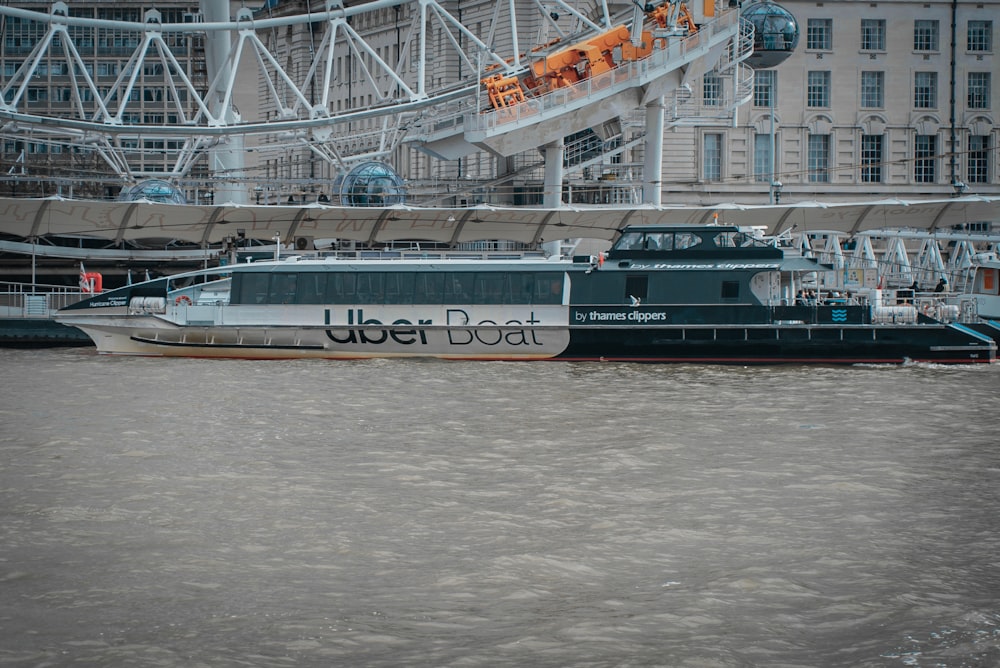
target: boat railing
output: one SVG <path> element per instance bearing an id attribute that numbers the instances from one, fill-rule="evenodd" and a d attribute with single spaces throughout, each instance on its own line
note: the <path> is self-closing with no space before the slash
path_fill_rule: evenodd
<path id="1" fill-rule="evenodd" d="M 287 252 L 281 254 L 281 259 L 286 260 L 293 257 L 307 259 L 357 261 L 368 260 L 419 260 L 423 259 L 438 260 L 512 261 L 530 259 L 539 260 L 547 257 L 542 251 L 524 250 L 459 250 L 461 251 L 412 249 L 410 250 L 363 250 L 349 251 L 345 250 L 300 252 L 299 253 Z"/>
<path id="2" fill-rule="evenodd" d="M 77 287 L 0 281 L 0 317 L 19 319 L 48 319 L 58 310 L 92 296 L 92 294 L 83 292 Z"/>
<path id="3" fill-rule="evenodd" d="M 971 295 L 967 294 L 946 292 L 936 293 L 931 292 L 925 293 L 917 292 L 914 299 L 914 306 L 921 314 L 944 322 L 973 323 L 979 321 L 977 300 Z"/>

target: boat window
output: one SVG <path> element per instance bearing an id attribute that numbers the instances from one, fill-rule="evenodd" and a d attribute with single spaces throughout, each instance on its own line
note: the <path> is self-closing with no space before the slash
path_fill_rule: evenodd
<path id="1" fill-rule="evenodd" d="M 321 304 L 325 302 L 326 275 L 316 272 L 303 272 L 298 274 L 296 289 L 295 300 L 295 304 Z"/>
<path id="2" fill-rule="evenodd" d="M 267 302 L 274 304 L 287 304 L 294 303 L 295 299 L 296 285 L 296 274 L 292 273 L 272 273 L 269 286 Z"/>
<path id="3" fill-rule="evenodd" d="M 697 235 L 690 232 L 679 232 L 675 234 L 674 248 L 677 250 L 692 248 L 702 243 L 702 239 Z"/>
<path id="4" fill-rule="evenodd" d="M 330 274 L 328 280 L 328 295 L 330 304 L 351 304 L 356 303 L 356 294 L 357 274 L 351 273 L 341 273 L 340 272 Z"/>
<path id="5" fill-rule="evenodd" d="M 385 275 L 380 272 L 366 272 L 357 274 L 357 283 L 356 304 L 379 304 L 383 303 L 385 291 L 384 292 Z"/>
<path id="6" fill-rule="evenodd" d="M 534 302 L 534 293 L 536 282 L 534 273 L 516 273 L 511 276 L 511 303 L 518 304 L 529 304 Z"/>
<path id="7" fill-rule="evenodd" d="M 647 236 L 655 239 L 656 246 L 653 248 L 658 250 L 669 251 L 674 249 L 674 235 L 671 233 L 655 233 Z"/>
<path id="8" fill-rule="evenodd" d="M 716 246 L 722 248 L 737 248 L 736 237 L 738 233 L 734 231 L 728 231 L 717 234 L 712 238 Z"/>
<path id="9" fill-rule="evenodd" d="M 563 280 L 563 275 L 559 273 L 549 272 L 544 273 L 535 274 L 535 293 L 533 296 L 532 303 L 539 304 L 562 304 Z"/>
<path id="10" fill-rule="evenodd" d="M 414 301 L 414 274 L 410 272 L 394 272 L 385 274 L 385 303 L 390 304 L 412 304 Z"/>
<path id="11" fill-rule="evenodd" d="M 673 235 L 669 233 L 658 233 L 647 233 L 645 239 L 645 249 L 654 251 L 659 250 L 672 250 L 673 242 Z"/>
<path id="12" fill-rule="evenodd" d="M 232 304 L 259 304 L 266 303 L 268 294 L 268 273 L 233 273 Z"/>
<path id="13" fill-rule="evenodd" d="M 444 294 L 444 303 L 455 304 L 466 304 L 471 303 L 474 279 L 475 275 L 471 272 L 450 272 L 445 275 Z"/>
<path id="14" fill-rule="evenodd" d="M 639 232 L 625 232 L 616 244 L 616 249 L 623 250 L 641 250 L 643 247 L 643 233 Z"/>
<path id="15" fill-rule="evenodd" d="M 732 300 L 739 299 L 740 295 L 740 286 L 738 281 L 723 281 L 721 287 L 721 298 L 724 300 Z"/>
<path id="16" fill-rule="evenodd" d="M 497 304 L 510 303 L 511 295 L 509 281 L 509 274 L 502 272 L 478 272 L 475 276 L 475 286 L 473 302 L 477 304 Z"/>
<path id="17" fill-rule="evenodd" d="M 418 304 L 441 304 L 444 290 L 444 283 L 445 275 L 441 273 L 420 272 L 415 274 L 414 285 L 414 294 L 413 303 Z"/>
<path id="18" fill-rule="evenodd" d="M 292 272 L 235 273 L 232 285 L 232 304 L 323 304 L 342 305 L 409 304 L 561 304 L 563 300 L 564 273 L 560 272 L 487 271 L 473 272 L 382 272 L 378 271 Z"/>

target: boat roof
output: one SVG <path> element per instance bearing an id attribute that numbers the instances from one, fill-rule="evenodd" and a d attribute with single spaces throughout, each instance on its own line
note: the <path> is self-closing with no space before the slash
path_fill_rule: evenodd
<path id="1" fill-rule="evenodd" d="M 465 270 L 486 271 L 563 271 L 575 266 L 586 268 L 589 264 L 556 257 L 549 259 L 519 259 L 505 260 L 418 258 L 380 259 L 342 259 L 333 257 L 317 258 L 298 256 L 291 256 L 277 261 L 269 260 L 227 266 L 228 271 L 258 273 L 273 272 L 346 271 L 371 271 L 392 272 Z"/>

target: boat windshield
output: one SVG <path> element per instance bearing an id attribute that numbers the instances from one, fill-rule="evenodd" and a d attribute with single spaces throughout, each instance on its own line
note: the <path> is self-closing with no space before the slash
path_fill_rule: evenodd
<path id="1" fill-rule="evenodd" d="M 725 229 L 712 234 L 699 230 L 699 232 L 679 230 L 674 231 L 650 230 L 627 230 L 613 246 L 613 250 L 634 251 L 678 251 L 690 249 L 733 248 L 764 247 L 767 243 L 751 234 L 737 229 Z"/>
<path id="2" fill-rule="evenodd" d="M 692 232 L 636 231 L 626 231 L 614 246 L 614 250 L 671 251 L 689 249 L 703 244 L 705 240 L 700 236 Z"/>
<path id="3" fill-rule="evenodd" d="M 716 246 L 722 248 L 734 248 L 757 247 L 769 246 L 769 244 L 764 240 L 742 231 L 727 230 L 719 233 L 712 238 Z"/>

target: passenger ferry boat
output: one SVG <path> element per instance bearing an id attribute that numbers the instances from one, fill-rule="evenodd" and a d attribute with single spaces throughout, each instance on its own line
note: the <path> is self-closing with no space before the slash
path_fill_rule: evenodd
<path id="1" fill-rule="evenodd" d="M 252 359 L 418 357 L 476 360 L 580 360 L 757 364 L 790 363 L 901 363 L 908 360 L 941 363 L 992 362 L 998 345 L 989 337 L 958 323 L 945 323 L 921 313 L 913 303 L 883 305 L 882 291 L 872 288 L 823 303 L 794 297 L 808 280 L 833 269 L 746 229 L 724 226 L 643 226 L 626 228 L 606 255 L 549 260 L 353 260 L 297 257 L 200 270 L 140 283 L 103 293 L 58 311 L 57 319 L 86 331 L 101 353 Z"/>

